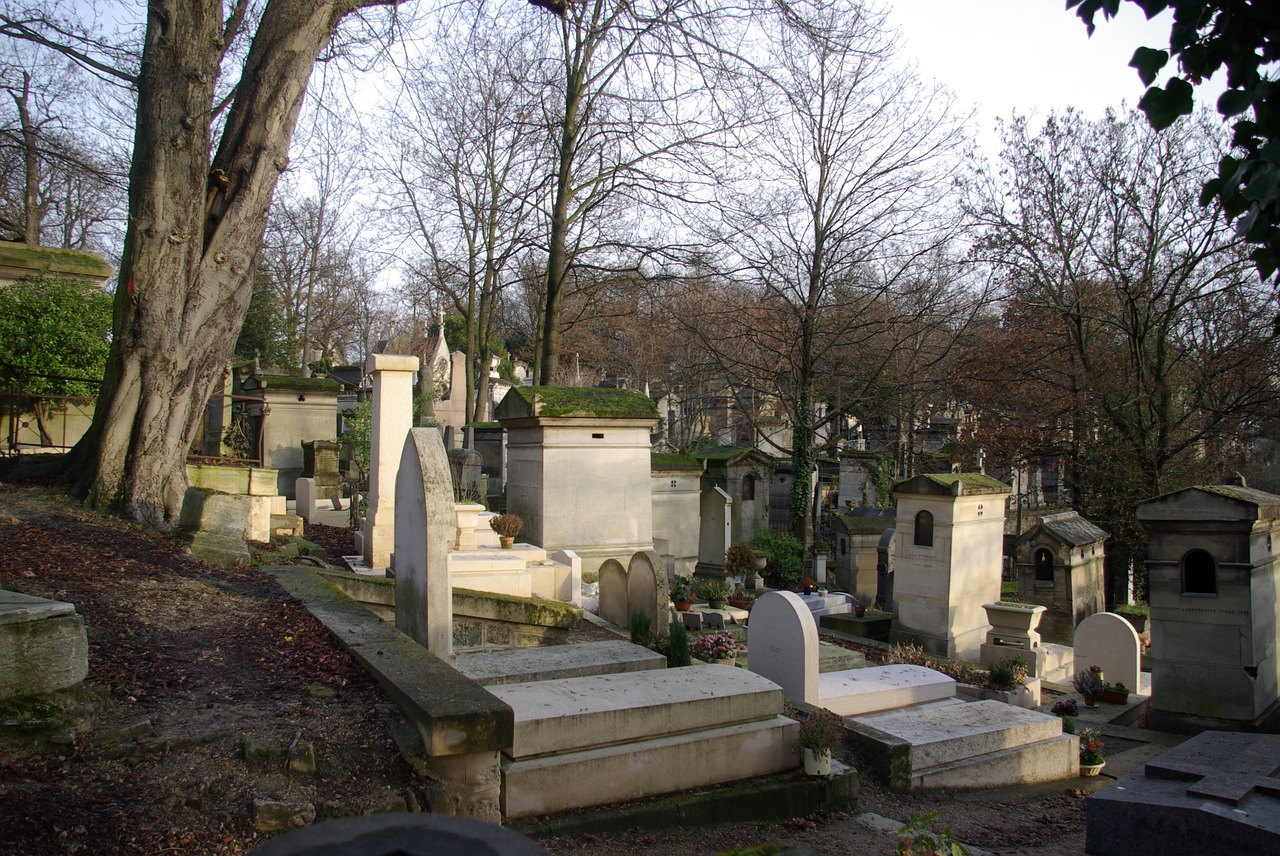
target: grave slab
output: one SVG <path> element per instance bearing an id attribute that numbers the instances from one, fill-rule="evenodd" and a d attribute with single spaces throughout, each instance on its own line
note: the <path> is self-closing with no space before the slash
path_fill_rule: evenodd
<path id="1" fill-rule="evenodd" d="M 578 644 L 493 652 L 479 652 L 457 655 L 456 668 L 463 674 L 484 686 L 663 669 L 667 666 L 666 656 L 620 639 Z"/>
<path id="2" fill-rule="evenodd" d="M 1280 853 L 1280 735 L 1204 732 L 1154 759 L 1089 797 L 1086 806 L 1086 852 L 1093 855 L 1189 856 L 1207 853 Z"/>
<path id="3" fill-rule="evenodd" d="M 764 720 L 565 754 L 503 762 L 503 816 L 507 820 L 667 793 L 795 769 L 799 764 L 797 742 L 799 727 L 797 722 L 780 715 Z M 686 672 L 702 668 L 729 668 L 710 666 L 668 670 Z"/>
<path id="4" fill-rule="evenodd" d="M 84 680 L 88 672 L 86 631 L 83 620 L 70 603 L 49 600 L 16 592 L 0 590 L 0 700 L 22 696 L 43 694 L 73 686 Z"/>
<path id="5" fill-rule="evenodd" d="M 820 673 L 818 677 L 818 705 L 840 716 L 854 716 L 933 702 L 954 697 L 956 682 L 946 675 L 921 666 L 899 664 L 834 672 Z"/>
<path id="6" fill-rule="evenodd" d="M 515 734 L 509 756 L 516 758 L 587 749 L 649 738 L 655 735 L 675 735 L 712 728 L 767 719 L 782 712 L 782 691 L 768 680 L 731 666 L 708 665 L 682 668 L 492 686 L 489 690 L 515 710 Z"/>

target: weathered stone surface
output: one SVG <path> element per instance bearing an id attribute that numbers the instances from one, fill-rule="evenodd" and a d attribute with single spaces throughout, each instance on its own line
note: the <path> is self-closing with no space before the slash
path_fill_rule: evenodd
<path id="1" fill-rule="evenodd" d="M 439 433 L 430 428 L 414 428 L 407 433 L 399 460 L 400 469 L 395 481 L 394 534 L 396 561 L 395 591 L 396 627 L 447 663 L 453 661 L 452 596 L 447 560 L 456 540 L 456 519 L 447 460 Z"/>
<path id="2" fill-rule="evenodd" d="M 88 672 L 87 641 L 83 619 L 71 604 L 0 590 L 0 700 L 52 692 L 74 686 L 84 680 Z"/>
<path id="3" fill-rule="evenodd" d="M 1170 750 L 1090 796 L 1086 804 L 1086 852 L 1098 856 L 1190 856 L 1208 853 L 1280 853 L 1280 736 L 1206 732 Z"/>
<path id="4" fill-rule="evenodd" d="M 300 740 L 290 747 L 287 767 L 290 772 L 305 775 L 314 775 L 317 768 L 317 751 L 312 741 Z"/>
<path id="5" fill-rule="evenodd" d="M 483 685 L 492 685 L 663 669 L 667 666 L 666 656 L 620 639 L 572 645 L 533 648 L 511 651 L 470 653 L 458 656 L 456 666 L 460 672 Z"/>
<path id="6" fill-rule="evenodd" d="M 311 824 L 315 820 L 316 812 L 314 805 L 308 802 L 289 802 L 255 799 L 252 806 L 253 825 L 256 831 L 271 833 L 295 829 Z"/>
<path id="7" fill-rule="evenodd" d="M 280 747 L 252 735 L 242 738 L 241 747 L 242 755 L 246 763 L 251 766 L 267 766 L 275 764 L 281 753 Z"/>
<path id="8" fill-rule="evenodd" d="M 366 372 L 373 376 L 373 412 L 372 416 L 368 505 L 363 532 L 363 556 L 366 566 L 374 570 L 388 568 L 395 538 L 396 486 L 407 435 L 412 427 L 413 374 L 418 370 L 419 360 L 415 356 L 372 354 L 366 360 Z M 448 485 L 447 461 L 444 476 Z"/>

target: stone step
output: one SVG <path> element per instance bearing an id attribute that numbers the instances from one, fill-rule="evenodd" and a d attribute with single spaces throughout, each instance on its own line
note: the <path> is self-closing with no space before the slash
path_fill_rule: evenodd
<path id="1" fill-rule="evenodd" d="M 1062 722 L 1059 718 L 990 700 L 983 700 L 962 705 L 924 710 L 905 711 L 879 719 L 875 727 L 910 744 L 910 761 L 913 770 L 935 767 L 1055 738 L 1062 734 Z"/>
<path id="2" fill-rule="evenodd" d="M 880 767 L 893 790 L 908 791 L 930 788 L 994 788 L 1072 778 L 1078 774 L 1078 739 L 1061 731 L 1061 719 L 989 700 L 970 703 L 888 713 L 880 716 L 852 719 L 847 722 L 857 741 L 879 746 Z"/>
<path id="3" fill-rule="evenodd" d="M 782 712 L 783 694 L 779 687 L 765 678 L 731 666 L 707 665 L 681 668 L 492 686 L 488 690 L 511 706 L 515 714 L 515 730 L 510 756 L 517 759 L 626 743 L 659 735 L 679 735 L 728 725 L 766 720 Z"/>
<path id="4" fill-rule="evenodd" d="M 1078 741 L 1070 735 L 1061 734 L 1054 738 L 935 767 L 912 771 L 911 788 L 912 792 L 933 789 L 964 790 L 984 789 L 1062 780 L 1076 777 L 1079 773 Z"/>
<path id="5" fill-rule="evenodd" d="M 787 717 L 774 716 L 767 719 L 688 733 L 661 736 L 624 744 L 523 760 L 503 759 L 502 811 L 504 819 L 534 816 L 697 788 L 795 769 L 799 765 L 798 724 Z M 681 672 L 730 667 L 687 667 L 668 671 Z"/>
<path id="6" fill-rule="evenodd" d="M 665 655 L 620 639 L 585 643 L 499 651 L 457 654 L 455 667 L 464 675 L 485 686 L 666 669 L 667 663 Z"/>
<path id="7" fill-rule="evenodd" d="M 901 708 L 955 697 L 955 681 L 943 674 L 920 666 L 904 665 L 892 665 L 818 674 L 818 705 L 838 715 L 851 717 Z"/>
<path id="8" fill-rule="evenodd" d="M 1040 656 L 1043 667 L 1043 674 L 1037 675 L 1044 682 L 1070 685 L 1073 675 L 1074 649 L 1069 646 L 1046 642 L 1041 644 L 1040 648 L 1042 652 Z"/>

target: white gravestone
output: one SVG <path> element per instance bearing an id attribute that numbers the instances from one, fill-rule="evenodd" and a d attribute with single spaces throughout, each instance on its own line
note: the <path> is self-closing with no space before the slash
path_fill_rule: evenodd
<path id="1" fill-rule="evenodd" d="M 405 441 L 396 483 L 394 550 L 396 558 L 395 579 L 396 627 L 446 662 L 453 664 L 452 635 L 452 588 L 448 568 L 448 554 L 454 547 L 456 525 L 449 468 L 439 432 L 433 428 L 413 428 Z"/>
<path id="2" fill-rule="evenodd" d="M 815 623 L 808 608 L 799 596 L 792 592 L 772 591 L 757 599 L 751 613 L 748 626 L 749 669 L 782 687 L 786 695 L 814 705 L 819 704 L 819 642 Z"/>
<path id="3" fill-rule="evenodd" d="M 405 438 L 412 426 L 413 377 L 419 366 L 418 357 L 386 354 L 375 354 L 368 357 L 365 370 L 373 376 L 373 395 L 368 506 L 364 524 L 363 557 L 365 564 L 373 570 L 389 567 L 394 538 L 395 488 Z"/>
<path id="4" fill-rule="evenodd" d="M 573 550 L 560 550 L 552 554 L 551 559 L 555 562 L 570 568 L 570 572 L 568 584 L 570 590 L 566 593 L 560 593 L 559 599 L 566 600 L 577 606 L 582 607 L 582 558 Z"/>
<path id="5" fill-rule="evenodd" d="M 298 478 L 295 482 L 295 495 L 296 499 L 295 508 L 296 514 L 308 523 L 311 523 L 316 510 L 317 487 L 314 478 Z"/>
<path id="6" fill-rule="evenodd" d="M 1081 671 L 1095 665 L 1102 666 L 1105 681 L 1114 685 L 1122 683 L 1132 692 L 1140 692 L 1140 640 L 1131 623 L 1121 616 L 1107 612 L 1100 612 L 1087 617 L 1076 626 L 1074 637 L 1074 654 L 1075 670 Z"/>

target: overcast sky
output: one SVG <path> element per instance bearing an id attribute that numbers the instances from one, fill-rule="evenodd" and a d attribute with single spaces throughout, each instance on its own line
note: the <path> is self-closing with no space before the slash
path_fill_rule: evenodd
<path id="1" fill-rule="evenodd" d="M 944 82 L 964 104 L 976 107 L 980 140 L 990 154 L 997 138 L 992 129 L 996 118 L 1008 118 L 1016 108 L 1020 113 L 1042 115 L 1074 105 L 1090 118 L 1100 118 L 1107 107 L 1135 106 L 1145 88 L 1128 62 L 1137 46 L 1167 49 L 1170 16 L 1168 12 L 1150 22 L 1131 3 L 1124 3 L 1116 20 L 1106 21 L 1099 14 L 1097 31 L 1089 38 L 1082 20 L 1065 9 L 1065 0 L 886 0 L 891 8 L 890 22 L 901 31 L 904 56 L 916 62 L 922 76 Z M 1205 101 L 1198 90 L 1197 103 Z"/>

